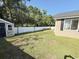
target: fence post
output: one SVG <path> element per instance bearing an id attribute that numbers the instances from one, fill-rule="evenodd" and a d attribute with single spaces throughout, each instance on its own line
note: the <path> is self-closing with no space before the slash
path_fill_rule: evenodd
<path id="1" fill-rule="evenodd" d="M 17 27 L 17 34 L 19 34 L 19 27 Z"/>
<path id="2" fill-rule="evenodd" d="M 35 25 L 34 27 L 34 33 L 35 31 Z"/>

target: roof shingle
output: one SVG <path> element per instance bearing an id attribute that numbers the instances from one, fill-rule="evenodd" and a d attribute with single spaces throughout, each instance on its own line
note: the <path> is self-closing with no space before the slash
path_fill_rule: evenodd
<path id="1" fill-rule="evenodd" d="M 55 19 L 59 19 L 68 18 L 79 17 L 79 10 L 75 11 L 73 11 L 61 13 L 57 14 L 53 16 Z"/>

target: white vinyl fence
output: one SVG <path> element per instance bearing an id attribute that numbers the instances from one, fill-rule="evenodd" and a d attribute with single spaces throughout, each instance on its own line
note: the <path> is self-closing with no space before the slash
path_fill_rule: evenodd
<path id="1" fill-rule="evenodd" d="M 17 34 L 29 32 L 38 31 L 47 29 L 51 28 L 49 29 L 54 29 L 54 27 L 15 27 L 15 34 Z"/>
<path id="2" fill-rule="evenodd" d="M 51 27 L 51 31 L 52 29 L 54 32 L 55 27 Z"/>

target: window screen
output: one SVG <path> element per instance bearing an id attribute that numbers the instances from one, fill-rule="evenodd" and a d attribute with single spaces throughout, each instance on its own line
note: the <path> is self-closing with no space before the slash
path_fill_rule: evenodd
<path id="1" fill-rule="evenodd" d="M 65 20 L 64 23 L 64 29 L 69 30 L 67 29 L 71 29 L 71 20 Z"/>
<path id="2" fill-rule="evenodd" d="M 72 30 L 76 30 L 78 26 L 78 20 L 72 20 L 71 30 L 72 28 Z"/>
<path id="3" fill-rule="evenodd" d="M 61 29 L 59 30 L 63 30 L 64 19 L 62 19 L 61 22 Z"/>
<path id="4" fill-rule="evenodd" d="M 64 20 L 64 29 L 67 30 L 77 30 L 78 26 L 78 20 L 74 19 L 67 19 L 69 20 Z"/>

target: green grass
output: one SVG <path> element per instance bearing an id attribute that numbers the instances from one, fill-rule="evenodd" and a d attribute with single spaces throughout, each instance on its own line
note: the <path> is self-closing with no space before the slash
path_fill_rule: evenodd
<path id="1" fill-rule="evenodd" d="M 24 34 L 9 38 L 8 38 L 5 40 L 15 46 L 19 47 L 19 50 L 20 48 L 23 52 L 27 53 L 37 59 L 64 59 L 65 54 L 66 55 L 70 55 L 74 57 L 75 59 L 79 59 L 79 39 L 68 38 L 66 37 L 55 36 L 53 32 L 54 31 L 48 30 L 46 30 L 44 31 L 32 33 Z"/>

